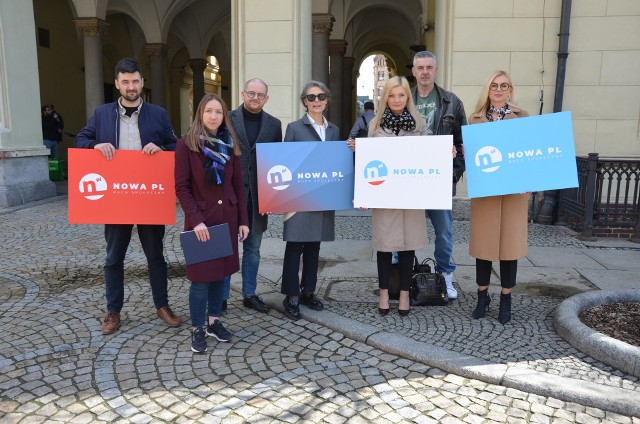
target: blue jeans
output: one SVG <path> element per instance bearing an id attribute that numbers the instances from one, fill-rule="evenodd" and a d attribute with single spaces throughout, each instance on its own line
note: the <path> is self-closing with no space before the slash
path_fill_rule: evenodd
<path id="1" fill-rule="evenodd" d="M 43 144 L 51 151 L 50 156 L 52 158 L 58 158 L 58 142 L 54 140 L 43 140 Z"/>
<path id="2" fill-rule="evenodd" d="M 222 295 L 224 287 L 223 280 L 220 281 L 216 281 L 204 283 L 200 282 L 191 282 L 189 294 L 189 307 L 192 325 L 193 327 L 200 328 L 204 326 L 206 320 L 207 310 L 209 316 L 221 317 Z"/>
<path id="3" fill-rule="evenodd" d="M 263 233 L 258 233 L 250 232 L 248 237 L 243 241 L 243 252 L 241 274 L 242 272 L 242 293 L 243 297 L 249 297 L 256 294 L 257 282 L 257 276 L 260 260 L 260 250 Z M 230 275 L 224 278 L 224 292 L 223 296 L 224 300 L 228 300 L 230 296 Z"/>
<path id="4" fill-rule="evenodd" d="M 106 224 L 104 230 L 107 247 L 107 255 L 104 266 L 107 306 L 109 312 L 120 312 L 122 308 L 124 299 L 124 261 L 131 238 L 133 225 L 125 224 Z M 137 225 L 138 235 L 147 260 L 149 277 L 154 304 L 156 308 L 168 306 L 167 281 L 167 264 L 164 257 L 163 240 L 165 229 L 165 225 Z"/>
<path id="5" fill-rule="evenodd" d="M 433 226 L 436 235 L 434 256 L 436 263 L 436 271 L 450 273 L 455 272 L 456 266 L 452 259 L 453 242 L 452 237 L 452 231 L 453 219 L 451 210 L 427 210 L 427 214 Z"/>

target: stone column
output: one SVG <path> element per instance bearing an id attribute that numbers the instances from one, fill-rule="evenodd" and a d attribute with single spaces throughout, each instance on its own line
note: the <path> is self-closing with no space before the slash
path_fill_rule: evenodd
<path id="1" fill-rule="evenodd" d="M 47 198 L 56 195 L 56 185 L 49 179 L 48 160 L 49 150 L 43 145 L 41 128 L 40 99 L 36 34 L 33 5 L 32 1 L 0 1 L 0 208 L 12 207 Z"/>
<path id="2" fill-rule="evenodd" d="M 205 91 L 204 88 L 204 70 L 206 69 L 208 62 L 204 59 L 190 59 L 189 64 L 193 72 L 193 107 L 194 115 L 198 107 L 199 103 L 204 96 Z"/>
<path id="3" fill-rule="evenodd" d="M 300 118 L 305 111 L 299 99 L 300 90 L 305 83 L 312 79 L 312 6 L 312 1 L 274 1 L 233 0 L 231 4 L 231 63 L 230 76 L 232 80 L 231 101 L 230 107 L 235 109 L 242 103 L 240 93 L 243 89 L 244 82 L 251 78 L 260 77 L 269 85 L 269 101 L 266 106 L 267 112 L 280 119 L 284 125 Z M 279 7 L 273 7 L 274 2 Z"/>
<path id="4" fill-rule="evenodd" d="M 329 85 L 329 36 L 332 30 L 335 19 L 331 14 L 312 14 L 313 33 L 312 42 L 312 79 Z"/>
<path id="5" fill-rule="evenodd" d="M 164 62 L 167 52 L 167 45 L 160 43 L 149 43 L 145 45 L 145 50 L 150 59 L 151 77 L 151 102 L 162 107 L 166 107 L 165 82 Z"/>
<path id="6" fill-rule="evenodd" d="M 343 80 L 342 89 L 343 93 L 342 100 L 343 109 L 342 114 L 342 118 L 343 128 L 341 128 L 341 135 L 346 139 L 351 128 L 354 122 L 354 87 L 353 80 L 354 82 L 353 71 L 355 60 L 353 57 L 343 57 Z"/>
<path id="7" fill-rule="evenodd" d="M 77 30 L 83 39 L 84 57 L 85 91 L 85 106 L 87 118 L 91 116 L 97 107 L 104 103 L 104 81 L 102 51 L 102 37 L 106 35 L 108 26 L 106 22 L 97 18 L 79 18 L 74 21 Z"/>
<path id="8" fill-rule="evenodd" d="M 329 85 L 331 90 L 332 98 L 329 110 L 329 120 L 338 126 L 342 132 L 346 124 L 342 122 L 343 98 L 343 61 L 346 50 L 347 42 L 344 40 L 329 40 L 330 66 Z"/>

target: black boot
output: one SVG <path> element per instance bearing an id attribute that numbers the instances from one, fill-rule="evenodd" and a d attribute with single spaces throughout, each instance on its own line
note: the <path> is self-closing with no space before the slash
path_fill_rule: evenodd
<path id="1" fill-rule="evenodd" d="M 511 293 L 505 294 L 501 292 L 500 298 L 500 302 L 498 318 L 499 322 L 503 325 L 507 323 L 511 320 Z"/>
<path id="2" fill-rule="evenodd" d="M 478 290 L 477 294 L 478 296 L 476 308 L 473 312 L 472 316 L 474 319 L 485 318 L 486 312 L 489 308 L 490 299 L 488 295 L 488 290 Z"/>

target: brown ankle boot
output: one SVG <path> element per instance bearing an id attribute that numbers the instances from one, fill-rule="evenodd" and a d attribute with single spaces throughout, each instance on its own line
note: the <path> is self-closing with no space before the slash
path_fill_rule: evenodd
<path id="1" fill-rule="evenodd" d="M 105 318 L 101 324 L 101 331 L 103 335 L 107 335 L 112 334 L 117 331 L 120 325 L 120 313 L 116 312 L 112 312 L 110 311 Z"/>

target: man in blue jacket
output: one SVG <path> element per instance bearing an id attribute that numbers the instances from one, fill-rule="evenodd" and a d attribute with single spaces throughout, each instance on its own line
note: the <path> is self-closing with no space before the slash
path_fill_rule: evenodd
<path id="1" fill-rule="evenodd" d="M 163 108 L 143 101 L 141 96 L 144 83 L 138 63 L 134 59 L 124 58 L 117 63 L 115 69 L 115 85 L 121 95 L 118 101 L 100 106 L 89 119 L 86 125 L 76 136 L 76 147 L 98 149 L 107 160 L 111 160 L 118 150 L 141 150 L 143 154 L 152 155 L 163 150 L 174 151 L 177 140 L 166 112 Z M 131 237 L 133 225 L 127 224 L 106 224 L 104 232 L 107 245 L 107 252 L 104 270 L 108 313 L 101 325 L 102 334 L 113 334 L 120 327 L 120 314 L 124 299 L 124 260 Z M 172 312 L 168 304 L 168 295 L 167 264 L 164 257 L 163 239 L 165 232 L 165 225 L 146 225 L 138 224 L 137 229 L 139 238 L 148 262 L 148 269 L 153 299 L 157 312 L 157 316 L 172 327 L 181 326 L 182 320 Z"/>

